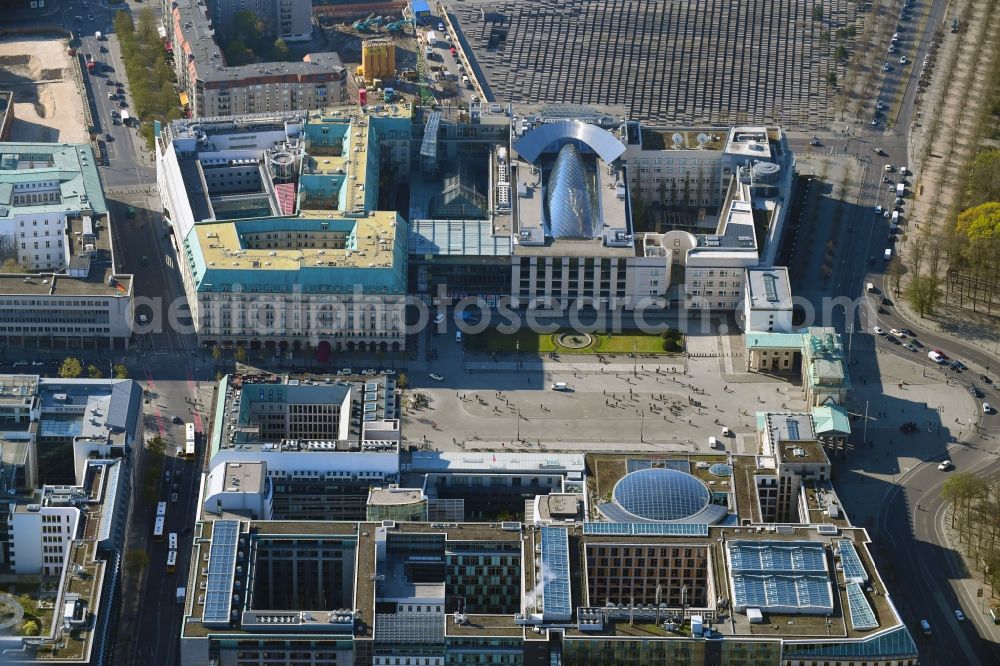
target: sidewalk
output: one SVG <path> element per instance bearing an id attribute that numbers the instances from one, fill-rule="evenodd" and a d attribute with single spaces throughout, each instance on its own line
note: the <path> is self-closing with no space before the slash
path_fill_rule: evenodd
<path id="1" fill-rule="evenodd" d="M 938 313 L 922 318 L 912 308 L 904 297 L 900 296 L 895 299 L 895 306 L 898 313 L 909 321 L 917 328 L 922 328 L 936 334 L 953 338 L 958 342 L 974 345 L 997 359 L 997 367 L 1000 368 L 1000 310 L 997 316 L 991 317 L 983 313 L 978 313 L 946 305 L 941 306 Z"/>

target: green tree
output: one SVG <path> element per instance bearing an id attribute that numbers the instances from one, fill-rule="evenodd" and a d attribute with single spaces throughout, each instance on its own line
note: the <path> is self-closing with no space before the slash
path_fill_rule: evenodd
<path id="1" fill-rule="evenodd" d="M 246 348 L 242 345 L 237 345 L 234 354 L 234 358 L 237 363 L 244 363 L 247 358 L 247 352 Z"/>
<path id="2" fill-rule="evenodd" d="M 166 443 L 161 437 L 157 435 L 147 440 L 147 446 L 151 452 L 163 454 L 166 448 Z"/>
<path id="3" fill-rule="evenodd" d="M 832 69 L 827 72 L 826 81 L 830 87 L 836 87 L 838 82 L 838 78 L 836 72 Z"/>
<path id="4" fill-rule="evenodd" d="M 988 487 L 988 481 L 969 472 L 960 472 L 950 476 L 942 486 L 941 493 L 943 499 L 953 504 L 952 521 L 952 527 L 956 527 L 956 522 L 961 523 L 965 513 L 971 505 L 973 500 L 982 494 Z"/>
<path id="5" fill-rule="evenodd" d="M 129 375 L 128 370 L 126 366 L 122 364 L 118 364 L 113 367 L 114 377 L 116 379 L 128 379 Z"/>
<path id="6" fill-rule="evenodd" d="M 838 45 L 834 52 L 834 58 L 837 60 L 842 62 L 848 60 L 848 50 L 842 45 Z"/>
<path id="7" fill-rule="evenodd" d="M 824 16 L 824 10 L 822 4 L 816 3 L 818 4 L 814 4 L 812 11 L 812 16 L 813 20 L 818 22 L 823 20 Z"/>
<path id="8" fill-rule="evenodd" d="M 214 361 L 217 362 L 220 360 L 223 354 L 222 349 L 217 344 L 212 347 L 211 353 Z"/>
<path id="9" fill-rule="evenodd" d="M 903 263 L 898 255 L 894 255 L 887 266 L 887 273 L 892 281 L 894 292 L 898 295 L 901 288 L 901 281 L 905 271 Z"/>
<path id="10" fill-rule="evenodd" d="M 279 61 L 287 60 L 289 56 L 289 49 L 285 40 L 279 38 L 274 41 L 271 53 L 272 59 Z"/>
<path id="11" fill-rule="evenodd" d="M 401 389 L 406 389 L 408 386 L 408 376 L 404 373 L 400 373 L 397 377 L 396 386 Z"/>
<path id="12" fill-rule="evenodd" d="M 133 549 L 128 551 L 125 558 L 125 568 L 136 573 L 146 568 L 149 564 L 149 556 L 146 551 L 138 549 Z"/>
<path id="13" fill-rule="evenodd" d="M 927 275 L 917 275 L 912 278 L 906 290 L 906 295 L 913 307 L 917 309 L 919 315 L 922 319 L 928 314 L 933 314 L 935 308 L 940 301 L 942 296 L 939 277 Z"/>
<path id="14" fill-rule="evenodd" d="M 34 620 L 29 620 L 22 625 L 21 631 L 22 635 L 27 636 L 38 636 L 40 633 L 40 628 L 38 622 Z"/>
<path id="15" fill-rule="evenodd" d="M 253 62 L 253 54 L 242 40 L 233 40 L 226 44 L 224 48 L 224 55 L 227 66 L 238 66 L 248 64 Z"/>
<path id="16" fill-rule="evenodd" d="M 1000 149 L 988 149 L 980 152 L 971 163 L 969 168 L 967 188 L 967 196 L 970 204 L 974 207 L 984 203 L 1000 201 Z"/>
<path id="17" fill-rule="evenodd" d="M 78 359 L 71 357 L 67 357 L 60 366 L 58 374 L 60 378 L 77 378 L 81 376 L 83 372 L 83 368 L 81 363 Z"/>
<path id="18" fill-rule="evenodd" d="M 99 379 L 103 378 L 103 374 L 97 366 L 91 363 L 87 368 L 87 372 L 90 379 Z"/>

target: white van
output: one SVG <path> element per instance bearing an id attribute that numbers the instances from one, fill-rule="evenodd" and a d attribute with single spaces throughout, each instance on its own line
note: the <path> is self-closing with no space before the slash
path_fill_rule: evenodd
<path id="1" fill-rule="evenodd" d="M 888 261 L 891 259 L 892 255 L 892 248 L 886 248 L 884 252 L 884 260 Z"/>
<path id="2" fill-rule="evenodd" d="M 714 449 L 718 448 L 718 440 L 715 436 L 710 436 L 708 442 L 711 449 Z"/>
<path id="3" fill-rule="evenodd" d="M 558 391 L 567 391 L 569 387 L 566 382 L 557 382 L 552 384 L 551 390 Z"/>
<path id="4" fill-rule="evenodd" d="M 732 431 L 727 427 L 723 427 L 722 430 L 722 436 L 727 438 L 732 436 Z"/>

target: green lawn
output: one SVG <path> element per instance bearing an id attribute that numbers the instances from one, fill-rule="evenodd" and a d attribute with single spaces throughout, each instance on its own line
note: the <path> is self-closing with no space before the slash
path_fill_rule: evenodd
<path id="1" fill-rule="evenodd" d="M 630 353 L 634 351 L 641 354 L 664 354 L 663 341 L 659 335 L 648 334 L 637 331 L 627 331 L 613 334 L 601 333 L 591 333 L 592 341 L 590 345 L 580 348 L 567 348 L 556 343 L 561 333 L 542 334 L 526 329 L 521 329 L 514 333 L 504 334 L 495 329 L 488 329 L 482 333 L 466 336 L 466 346 L 471 351 L 508 353 L 512 352 L 531 353 L 546 353 L 555 352 L 567 354 Z"/>

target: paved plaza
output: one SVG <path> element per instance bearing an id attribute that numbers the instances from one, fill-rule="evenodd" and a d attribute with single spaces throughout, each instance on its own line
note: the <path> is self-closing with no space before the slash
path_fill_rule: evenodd
<path id="1" fill-rule="evenodd" d="M 806 405 L 798 377 L 776 377 L 747 373 L 741 335 L 700 335 L 688 337 L 689 356 L 632 359 L 625 356 L 604 358 L 561 356 L 558 360 L 522 354 L 520 362 L 505 359 L 492 364 L 479 360 L 462 362 L 459 350 L 444 334 L 432 340 L 440 358 L 431 371 L 444 375 L 444 382 L 435 382 L 418 370 L 410 373 L 414 390 L 429 397 L 428 407 L 407 406 L 404 430 L 409 443 L 441 450 L 610 451 L 709 451 L 709 437 L 715 436 L 725 450 L 749 455 L 757 451 L 755 411 L 805 410 Z M 879 353 L 860 336 L 855 340 L 852 395 L 847 406 L 852 416 L 853 446 L 863 449 L 866 402 L 868 409 L 867 442 L 880 453 L 901 458 L 900 465 L 941 452 L 943 444 L 970 432 L 969 420 L 975 417 L 976 403 L 964 387 L 935 368 L 927 369 L 919 355 L 908 358 Z M 910 421 L 918 423 L 919 432 L 904 436 L 899 426 Z M 564 392 L 550 390 L 554 382 L 565 382 L 572 390 Z M 722 426 L 731 428 L 735 437 L 722 438 Z M 873 473 L 893 473 L 881 467 Z"/>
<path id="2" fill-rule="evenodd" d="M 834 40 L 820 40 L 821 33 L 835 26 L 861 26 L 860 6 L 843 0 L 824 1 L 824 21 L 813 19 L 813 3 L 796 0 L 752 0 L 736 3 L 725 0 L 706 0 L 699 3 L 577 0 L 503 1 L 472 0 L 448 6 L 479 66 L 479 79 L 484 78 L 497 101 L 520 101 L 626 105 L 632 117 L 650 122 L 723 125 L 753 122 L 779 122 L 785 126 L 820 127 L 828 125 L 832 111 L 826 75 L 831 70 L 843 77 L 842 67 L 833 60 Z"/>

